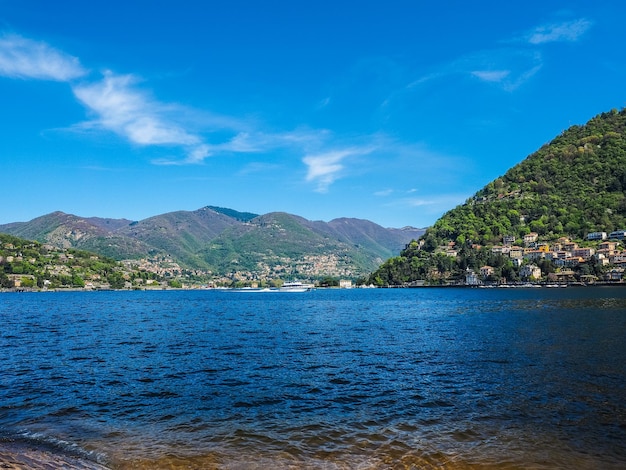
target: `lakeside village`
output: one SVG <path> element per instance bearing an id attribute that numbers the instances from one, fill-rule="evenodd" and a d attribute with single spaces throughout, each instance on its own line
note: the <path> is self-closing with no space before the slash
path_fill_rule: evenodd
<path id="1" fill-rule="evenodd" d="M 503 236 L 502 245 L 491 246 L 491 253 L 508 257 L 519 270 L 519 277 L 525 284 L 544 285 L 571 285 L 620 284 L 625 282 L 624 274 L 626 266 L 626 252 L 622 246 L 626 237 L 626 230 L 619 230 L 610 233 L 602 232 L 589 233 L 583 246 L 565 237 L 561 237 L 553 244 L 539 241 L 539 235 L 534 232 L 524 235 L 523 240 L 524 247 L 515 245 L 516 240 L 515 236 Z M 478 272 L 468 268 L 465 274 L 464 286 L 481 286 L 510 285 L 505 278 L 494 278 L 495 270 L 492 266 L 481 266 Z M 437 251 L 456 258 L 457 254 L 454 241 L 445 246 L 440 246 Z M 540 266 L 548 267 L 545 273 Z"/>
<path id="2" fill-rule="evenodd" d="M 209 271 L 182 268 L 174 259 L 163 255 L 145 259 L 117 261 L 87 252 L 70 248 L 63 248 L 13 238 L 11 242 L 0 240 L 0 291 L 35 291 L 78 290 L 82 291 L 117 290 L 202 289 L 232 287 L 281 287 L 283 282 L 279 277 L 259 276 L 249 272 L 234 272 L 227 276 L 215 276 Z M 353 288 L 351 277 L 341 278 L 348 272 L 334 256 L 322 256 L 315 259 L 306 258 L 297 265 L 299 280 L 305 272 L 316 278 L 315 287 Z M 278 266 L 283 274 L 291 270 L 288 265 Z M 321 276 L 320 272 L 330 272 L 334 275 Z"/>
<path id="3" fill-rule="evenodd" d="M 170 257 L 162 256 L 151 259 L 127 260 L 118 263 L 106 258 L 78 250 L 57 248 L 47 244 L 31 243 L 19 246 L 6 241 L 0 247 L 0 291 L 106 290 L 187 289 L 201 289 L 231 287 L 280 287 L 282 279 L 268 276 L 255 280 L 251 273 L 237 272 L 230 275 L 216 277 L 205 271 L 184 269 Z M 467 268 L 464 278 L 444 285 L 478 287 L 529 285 L 579 285 L 626 284 L 626 251 L 625 247 L 626 229 L 609 233 L 603 232 L 588 233 L 585 241 L 578 243 L 563 237 L 552 244 L 540 241 L 537 233 L 528 233 L 521 240 L 524 246 L 517 246 L 515 236 L 503 236 L 502 245 L 490 246 L 491 253 L 508 257 L 518 270 L 519 280 L 512 281 L 497 275 L 496 268 L 486 265 L 476 270 Z M 317 275 L 316 287 L 370 287 L 354 281 L 344 269 L 340 270 L 336 259 L 326 259 L 306 260 L 305 266 Z M 458 253 L 453 241 L 437 248 L 436 252 L 456 259 Z M 426 281 L 415 281 L 398 287 L 419 287 L 427 285 Z M 298 270 L 301 274 L 304 269 L 301 265 Z M 281 266 L 284 275 L 287 267 Z M 320 276 L 319 272 L 325 272 L 326 276 Z M 472 246 L 478 250 L 484 247 Z"/>

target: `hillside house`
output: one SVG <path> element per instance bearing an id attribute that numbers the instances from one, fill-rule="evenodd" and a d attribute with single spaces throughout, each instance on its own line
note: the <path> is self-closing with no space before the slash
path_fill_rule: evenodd
<path id="1" fill-rule="evenodd" d="M 473 286 L 482 284 L 479 278 L 474 271 L 468 268 L 465 275 L 465 284 L 468 285 Z"/>
<path id="2" fill-rule="evenodd" d="M 571 256 L 575 258 L 582 258 L 585 260 L 589 260 L 595 253 L 595 249 L 593 248 L 577 248 L 571 251 Z"/>
<path id="3" fill-rule="evenodd" d="M 506 246 L 493 246 L 491 250 L 493 254 L 495 254 L 506 255 L 510 253 L 511 248 L 512 247 L 504 245 Z"/>
<path id="4" fill-rule="evenodd" d="M 480 268 L 480 275 L 483 279 L 488 277 L 494 274 L 494 268 L 486 265 Z"/>
<path id="5" fill-rule="evenodd" d="M 560 260 L 566 259 L 572 256 L 570 251 L 561 250 L 556 252 L 556 259 L 562 259 Z"/>
<path id="6" fill-rule="evenodd" d="M 523 255 L 523 259 L 529 261 L 533 261 L 543 259 L 546 257 L 546 252 L 539 250 L 525 250 Z"/>
<path id="7" fill-rule="evenodd" d="M 626 252 L 619 252 L 610 258 L 611 264 L 623 267 L 626 266 Z"/>
<path id="8" fill-rule="evenodd" d="M 520 275 L 522 279 L 540 279 L 542 275 L 541 269 L 537 266 L 533 264 L 523 265 L 520 271 Z"/>
<path id="9" fill-rule="evenodd" d="M 574 242 L 569 241 L 567 242 L 562 244 L 562 248 L 564 251 L 568 251 L 570 252 L 578 248 L 578 244 Z"/>
<path id="10" fill-rule="evenodd" d="M 513 235 L 505 235 L 503 238 L 503 244 L 506 245 L 512 245 L 515 243 L 516 237 Z"/>
<path id="11" fill-rule="evenodd" d="M 553 278 L 558 282 L 562 283 L 569 282 L 575 282 L 576 280 L 576 276 L 574 271 L 570 270 L 562 270 L 562 271 L 555 273 L 551 274 L 551 277 L 555 277 Z"/>
<path id="12" fill-rule="evenodd" d="M 534 232 L 531 232 L 531 233 L 524 235 L 523 241 L 524 239 L 524 244 L 528 245 L 537 241 L 538 237 L 538 234 Z"/>
<path id="13" fill-rule="evenodd" d="M 617 244 L 616 242 L 603 242 L 598 245 L 597 253 L 599 254 L 603 254 L 606 256 L 611 256 L 615 254 L 616 254 Z"/>
<path id="14" fill-rule="evenodd" d="M 607 236 L 607 232 L 592 232 L 587 235 L 587 240 L 593 241 L 602 240 L 606 240 Z"/>
<path id="15" fill-rule="evenodd" d="M 622 280 L 624 275 L 624 268 L 613 268 L 605 274 L 605 280 L 609 281 L 613 281 L 613 282 Z"/>
<path id="16" fill-rule="evenodd" d="M 559 267 L 575 267 L 585 262 L 584 258 L 578 257 L 567 257 L 569 258 L 556 260 L 555 265 Z"/>

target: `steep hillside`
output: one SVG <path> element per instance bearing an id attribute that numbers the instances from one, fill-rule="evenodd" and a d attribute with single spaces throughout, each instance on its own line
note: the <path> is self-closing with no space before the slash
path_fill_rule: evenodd
<path id="1" fill-rule="evenodd" d="M 400 252 L 406 245 L 409 240 L 418 238 L 424 233 L 424 229 L 417 229 L 412 227 L 408 227 L 401 229 L 387 229 L 367 220 L 348 218 L 341 218 L 332 220 L 326 225 L 331 229 L 334 236 L 343 241 L 365 250 L 380 254 L 384 254 L 386 258 Z"/>
<path id="2" fill-rule="evenodd" d="M 115 219 L 94 217 L 90 217 L 85 219 L 86 221 L 95 226 L 103 229 L 109 232 L 115 231 L 126 227 L 130 225 L 133 221 L 126 219 Z"/>
<path id="3" fill-rule="evenodd" d="M 503 244 L 506 237 L 510 244 L 523 244 L 527 236 L 523 261 L 529 263 L 532 249 L 540 248 L 549 253 L 559 253 L 557 240 L 564 238 L 579 241 L 581 245 L 590 245 L 584 240 L 590 232 L 610 233 L 626 227 L 626 110 L 603 113 L 582 126 L 573 126 L 479 191 L 464 204 L 446 213 L 423 236 L 420 244 L 412 244 L 397 257 L 387 261 L 370 279 L 378 284 L 400 284 L 419 279 L 441 280 L 461 278 L 467 269 L 479 270 L 478 264 L 497 265 L 511 278 L 518 274 L 507 258 L 497 259 L 498 249 L 478 249 L 479 245 L 487 248 Z M 597 275 L 600 258 L 584 259 L 579 270 Z M 559 267 L 556 261 L 546 265 L 544 271 L 558 271 Z M 547 256 L 536 256 L 542 263 Z"/>
<path id="4" fill-rule="evenodd" d="M 604 113 L 591 119 L 586 125 L 572 127 L 481 190 L 463 205 L 452 210 L 439 219 L 427 233 L 426 240 L 432 247 L 447 239 L 462 243 L 468 239 L 480 244 L 498 243 L 504 235 L 510 234 L 519 237 L 531 232 L 550 238 L 565 236 L 583 239 L 588 232 L 617 230 L 626 226 L 626 110 Z"/>
<path id="5" fill-rule="evenodd" d="M 105 289 L 112 288 L 140 288 L 160 279 L 156 274 L 129 268 L 114 260 L 85 251 L 72 248 L 55 248 L 48 244 L 43 244 L 0 233 L 0 289 L 41 290 L 68 288 Z M 154 286 L 162 286 L 157 281 Z"/>
<path id="6" fill-rule="evenodd" d="M 118 259 L 129 259 L 143 256 L 147 253 L 154 253 L 159 250 L 147 245 L 138 240 L 126 237 L 122 234 L 118 234 L 118 230 L 128 226 L 130 221 L 123 219 L 84 218 L 58 211 L 34 219 L 29 222 L 22 222 L 0 225 L 0 232 L 7 233 L 24 239 L 33 240 L 63 248 L 73 248 L 96 252 L 102 255 Z"/>
<path id="7" fill-rule="evenodd" d="M 210 243 L 210 247 L 202 253 L 204 258 L 213 269 L 222 272 L 245 271 L 257 271 L 277 274 L 281 272 L 296 275 L 307 275 L 312 264 L 317 263 L 324 264 L 328 275 L 363 275 L 381 263 L 380 253 L 372 253 L 345 240 L 341 240 L 331 228 L 324 229 L 328 224 L 317 222 L 312 222 L 300 217 L 284 213 L 270 213 L 253 219 L 244 226 L 230 228 Z"/>
<path id="8" fill-rule="evenodd" d="M 53 244 L 70 244 L 72 240 L 76 241 L 86 236 L 104 236 L 109 232 L 97 224 L 91 222 L 87 219 L 58 211 L 34 219 L 29 222 L 18 222 L 0 226 L 1 231 L 24 239 L 49 241 Z"/>

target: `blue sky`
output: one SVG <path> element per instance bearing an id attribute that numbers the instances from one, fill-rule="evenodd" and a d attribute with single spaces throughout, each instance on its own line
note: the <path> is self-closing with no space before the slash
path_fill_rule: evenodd
<path id="1" fill-rule="evenodd" d="M 211 204 L 259 214 L 283 210 L 315 221 L 344 217 L 366 218 L 387 227 L 425 227 L 574 123 L 581 124 L 600 112 L 626 106 L 626 2 L 616 1 L 441 1 L 261 1 L 117 0 L 97 1 L 0 0 L 0 159 L 4 200 L 0 214 L 0 223 L 24 221 L 58 210 L 82 216 L 140 219 L 175 210 L 194 210 Z"/>

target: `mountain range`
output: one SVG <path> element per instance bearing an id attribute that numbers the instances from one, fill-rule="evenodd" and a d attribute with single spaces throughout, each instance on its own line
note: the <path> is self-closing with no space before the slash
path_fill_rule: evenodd
<path id="1" fill-rule="evenodd" d="M 296 215 L 278 212 L 261 215 L 208 205 L 198 210 L 169 212 L 138 221 L 92 217 L 87 218 L 56 211 L 27 222 L 18 222 L 0 225 L 0 232 L 59 247 L 86 250 L 118 260 L 137 259 L 167 260 L 176 263 L 183 269 L 208 272 L 219 277 L 236 273 L 245 278 L 294 276 L 312 278 L 323 276 L 337 276 L 358 277 L 372 271 L 386 259 L 396 255 L 411 241 L 424 233 L 423 229 L 407 227 L 401 229 L 385 228 L 367 220 L 348 218 L 335 219 L 329 222 L 311 221 Z"/>

